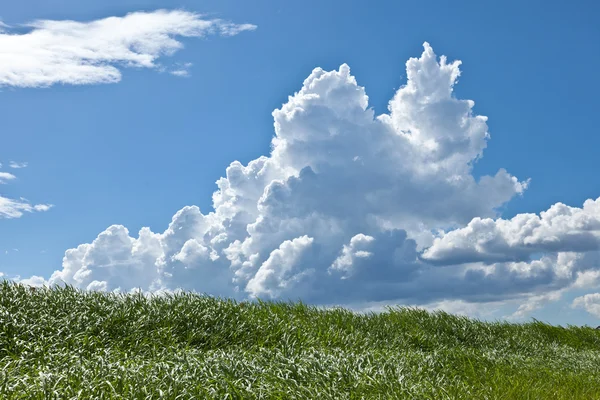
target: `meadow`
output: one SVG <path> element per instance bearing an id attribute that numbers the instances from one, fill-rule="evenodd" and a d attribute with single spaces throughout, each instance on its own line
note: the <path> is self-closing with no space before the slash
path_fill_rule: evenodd
<path id="1" fill-rule="evenodd" d="M 537 321 L 522 324 L 480 321 L 444 313 L 411 308 L 394 308 L 382 313 L 359 314 L 343 309 L 323 309 L 300 303 L 268 302 L 241 302 L 187 293 L 161 296 L 84 292 L 70 287 L 35 289 L 5 281 L 0 284 L 0 399 L 372 399 L 600 399 L 600 331 L 587 327 L 556 327 Z"/>

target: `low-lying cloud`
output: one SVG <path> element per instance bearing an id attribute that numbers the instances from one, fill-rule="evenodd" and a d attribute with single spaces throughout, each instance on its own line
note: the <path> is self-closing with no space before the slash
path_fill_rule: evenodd
<path id="1" fill-rule="evenodd" d="M 145 227 L 135 237 L 122 225 L 112 225 L 91 242 L 66 251 L 62 267 L 45 282 L 51 284 L 66 283 L 89 290 L 154 291 L 182 289 L 238 298 L 297 299 L 320 304 L 371 304 L 396 302 L 406 304 L 443 304 L 470 310 L 477 301 L 496 305 L 508 300 L 524 301 L 520 315 L 558 297 L 555 293 L 597 278 L 599 254 L 596 243 L 599 200 L 586 202 L 582 210 L 558 204 L 539 216 L 532 214 L 519 215 L 507 221 L 498 218 L 498 208 L 527 189 L 528 180 L 518 178 L 501 168 L 493 175 L 477 179 L 472 175 L 473 164 L 482 156 L 490 137 L 485 117 L 473 113 L 474 101 L 457 99 L 452 92 L 460 72 L 460 62 L 437 57 L 427 42 L 421 56 L 406 62 L 407 83 L 390 100 L 387 114 L 375 115 L 365 92 L 345 64 L 335 71 L 313 70 L 301 87 L 283 106 L 273 112 L 275 133 L 271 153 L 243 165 L 235 160 L 217 182 L 212 211 L 205 213 L 193 205 L 176 212 L 167 230 L 158 234 Z"/>
<path id="2" fill-rule="evenodd" d="M 582 308 L 591 314 L 599 318 L 600 318 L 600 293 L 592 293 L 586 295 L 575 298 L 572 304 L 572 308 Z"/>
<path id="3" fill-rule="evenodd" d="M 596 200 L 587 200 L 582 208 L 570 207 L 561 203 L 555 204 L 539 215 L 533 214 L 520 214 L 509 220 L 499 219 L 498 220 L 475 218 L 466 227 L 449 232 L 435 239 L 433 245 L 425 251 L 423 259 L 445 265 L 452 264 L 462 264 L 470 262 L 479 262 L 492 263 L 502 261 L 520 261 L 527 260 L 536 253 L 557 252 L 583 252 L 600 250 L 600 198 Z"/>

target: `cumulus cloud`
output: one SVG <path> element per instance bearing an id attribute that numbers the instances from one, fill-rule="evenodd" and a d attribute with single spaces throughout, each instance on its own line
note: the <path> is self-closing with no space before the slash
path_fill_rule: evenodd
<path id="1" fill-rule="evenodd" d="M 33 277 L 22 279 L 21 280 L 19 276 L 14 280 L 19 283 L 30 286 L 35 287 L 41 287 L 47 284 L 46 280 L 42 277 L 38 276 L 31 276 Z"/>
<path id="2" fill-rule="evenodd" d="M 572 307 L 577 308 L 583 308 L 589 313 L 599 318 L 600 318 L 600 293 L 594 293 L 590 294 L 578 297 L 573 300 Z"/>
<path id="3" fill-rule="evenodd" d="M 533 214 L 519 214 L 509 220 L 475 218 L 466 227 L 448 232 L 435 239 L 433 245 L 424 252 L 423 258 L 429 261 L 446 265 L 473 262 L 483 262 L 487 263 L 528 260 L 532 255 L 549 252 L 583 252 L 600 250 L 600 198 L 585 201 L 582 208 L 570 207 L 561 203 L 555 204 L 539 215 Z"/>
<path id="4" fill-rule="evenodd" d="M 251 278 L 246 287 L 247 291 L 254 297 L 265 296 L 276 298 L 289 286 L 296 286 L 307 276 L 311 274 L 314 270 L 306 267 L 305 261 L 311 261 L 311 257 L 303 257 L 310 248 L 313 243 L 314 239 L 305 235 L 304 236 L 283 242 L 278 249 L 272 251 L 268 258 L 260 267 L 254 276 Z"/>
<path id="5" fill-rule="evenodd" d="M 507 300 L 524 302 L 520 316 L 565 288 L 594 281 L 600 255 L 591 244 L 586 247 L 574 243 L 594 231 L 596 202 L 588 202 L 581 213 L 558 204 L 540 217 L 519 216 L 503 225 L 498 222 L 498 208 L 527 189 L 528 180 L 520 180 L 500 168 L 496 174 L 476 179 L 472 173 L 473 164 L 481 157 L 490 137 L 485 117 L 473 113 L 474 101 L 457 99 L 452 92 L 460 73 L 460 63 L 437 57 L 427 42 L 421 55 L 406 62 L 407 83 L 396 92 L 385 114 L 376 115 L 368 103 L 368 97 L 345 64 L 333 72 L 316 68 L 283 106 L 273 112 L 275 133 L 271 152 L 244 165 L 235 160 L 218 181 L 212 198 L 213 210 L 205 214 L 196 206 L 185 207 L 176 213 L 166 231 L 158 234 L 145 227 L 135 237 L 122 225 L 111 226 L 91 242 L 66 251 L 62 267 L 46 281 L 50 284 L 68 283 L 85 289 L 165 291 L 182 289 L 238 298 L 302 299 L 316 304 L 387 304 L 395 302 L 456 310 L 473 310 L 482 301 L 496 306 Z M 482 223 L 498 237 L 506 230 L 506 244 L 492 236 L 492 245 L 471 249 L 469 239 L 457 240 L 479 228 Z M 521 247 L 532 244 L 539 256 L 522 256 Z"/>
<path id="6" fill-rule="evenodd" d="M 121 78 L 120 67 L 158 68 L 157 59 L 162 56 L 172 54 L 184 46 L 176 37 L 204 37 L 208 35 L 232 36 L 241 32 L 255 29 L 256 25 L 246 24 L 238 24 L 218 19 L 205 19 L 199 14 L 178 10 L 173 11 L 160 10 L 152 12 L 135 12 L 122 17 L 113 17 L 87 22 L 40 20 L 24 25 L 32 30 L 26 33 L 12 33 L 7 25 L 0 25 L 0 86 L 27 87 L 45 87 L 57 84 L 72 84 L 76 85 L 118 82 Z"/>
<path id="7" fill-rule="evenodd" d="M 49 283 L 67 282 L 81 287 L 129 290 L 135 287 L 151 290 L 180 288 L 240 297 L 255 296 L 273 298 L 300 297 L 308 301 L 325 302 L 411 298 L 421 301 L 448 296 L 448 290 L 435 285 L 437 269 L 419 260 L 419 249 L 430 245 L 436 230 L 467 223 L 476 216 L 495 217 L 500 206 L 526 189 L 528 181 L 521 181 L 501 169 L 494 175 L 475 179 L 472 174 L 473 163 L 481 156 L 489 138 L 486 117 L 473 114 L 474 101 L 456 99 L 452 90 L 460 73 L 459 62 L 447 62 L 445 57 L 438 58 L 426 42 L 422 56 L 407 61 L 407 82 L 389 103 L 389 113 L 377 116 L 368 105 L 368 96 L 345 65 L 331 72 L 316 68 L 286 104 L 273 112 L 275 133 L 270 154 L 244 165 L 236 161 L 227 168 L 225 176 L 217 181 L 217 190 L 213 196 L 213 211 L 203 214 L 195 205 L 178 211 L 165 233 L 154 233 L 145 227 L 133 238 L 124 226 L 113 225 L 92 242 L 66 252 L 62 268 L 51 276 Z M 463 270 L 446 273 L 456 282 L 458 295 L 476 285 L 465 281 Z M 413 285 L 426 285 L 434 290 L 428 294 Z M 486 279 L 474 273 L 470 280 Z"/>

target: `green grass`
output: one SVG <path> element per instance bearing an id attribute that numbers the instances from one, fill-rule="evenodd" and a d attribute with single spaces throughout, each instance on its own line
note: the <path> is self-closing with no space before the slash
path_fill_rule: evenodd
<path id="1" fill-rule="evenodd" d="M 379 314 L 360 315 L 343 309 L 324 310 L 297 303 L 243 303 L 189 294 L 147 298 L 141 295 L 120 295 L 78 291 L 71 288 L 37 289 L 4 282 L 0 284 L 0 399 L 323 399 L 600 399 L 600 332 L 587 327 L 555 327 L 538 322 L 519 324 L 483 322 L 440 312 L 432 313 L 417 309 L 395 309 Z"/>

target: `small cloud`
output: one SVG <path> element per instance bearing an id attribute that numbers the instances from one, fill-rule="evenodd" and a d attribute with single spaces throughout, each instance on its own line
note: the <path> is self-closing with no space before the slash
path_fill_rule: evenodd
<path id="1" fill-rule="evenodd" d="M 35 211 L 43 212 L 48 210 L 54 206 L 51 204 L 38 204 L 40 205 L 36 205 L 33 207 Z"/>
<path id="2" fill-rule="evenodd" d="M 541 309 L 551 302 L 555 302 L 560 300 L 565 289 L 547 293 L 540 295 L 535 295 L 529 296 L 525 302 L 521 304 L 515 312 L 512 315 L 505 317 L 509 320 L 522 320 L 533 312 L 537 310 Z"/>
<path id="3" fill-rule="evenodd" d="M 227 23 L 220 20 L 220 26 L 219 24 L 218 29 L 223 36 L 234 36 L 244 31 L 254 31 L 258 26 L 251 24 L 241 24 Z"/>
<path id="4" fill-rule="evenodd" d="M 583 308 L 589 313 L 599 318 L 600 318 L 600 293 L 591 293 L 593 294 L 588 294 L 574 299 L 571 306 L 573 308 Z"/>
<path id="5" fill-rule="evenodd" d="M 180 77 L 189 77 L 190 75 L 189 71 L 181 69 L 177 70 L 175 70 L 170 72 L 172 75 Z"/>
<path id="6" fill-rule="evenodd" d="M 177 69 L 170 71 L 170 74 L 180 77 L 189 77 L 190 75 L 189 69 L 191 68 L 193 64 L 191 63 L 187 63 L 183 64 L 178 64 L 174 67 Z"/>
<path id="7" fill-rule="evenodd" d="M 0 172 L 0 184 L 4 184 L 8 181 L 16 179 L 16 176 L 10 173 L 4 172 Z"/>
<path id="8" fill-rule="evenodd" d="M 42 212 L 47 211 L 53 206 L 51 205 L 44 204 L 34 205 L 30 204 L 27 200 L 21 199 L 13 199 L 4 197 L 0 195 L 0 219 L 11 219 L 18 218 L 22 217 L 24 213 Z"/>
<path id="9" fill-rule="evenodd" d="M 28 164 L 27 162 L 20 162 L 10 161 L 9 166 L 10 168 L 17 169 L 25 168 L 29 165 Z"/>
<path id="10" fill-rule="evenodd" d="M 20 279 L 20 277 L 19 277 L 15 279 L 18 283 L 34 287 L 40 287 L 47 286 L 48 282 L 42 277 L 38 276 L 32 276 L 32 277 L 24 279 Z"/>

